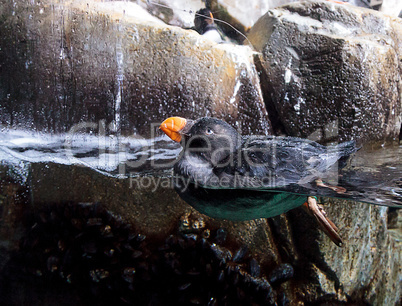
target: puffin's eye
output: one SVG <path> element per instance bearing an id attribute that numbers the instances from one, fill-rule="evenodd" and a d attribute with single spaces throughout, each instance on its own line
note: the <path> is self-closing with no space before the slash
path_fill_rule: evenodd
<path id="1" fill-rule="evenodd" d="M 211 128 L 207 128 L 206 133 L 205 131 L 206 135 L 210 135 L 214 133 L 214 132 Z"/>

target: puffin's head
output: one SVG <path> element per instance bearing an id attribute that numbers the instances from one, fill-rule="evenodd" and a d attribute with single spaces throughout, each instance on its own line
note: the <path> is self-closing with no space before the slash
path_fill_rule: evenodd
<path id="1" fill-rule="evenodd" d="M 203 34 L 206 32 L 207 27 L 213 25 L 214 23 L 214 19 L 212 13 L 209 9 L 204 8 L 196 12 L 196 15 L 194 20 L 195 28 L 198 33 Z"/>
<path id="2" fill-rule="evenodd" d="M 226 158 L 240 146 L 241 142 L 241 136 L 232 126 L 221 120 L 209 117 L 204 117 L 194 121 L 185 119 L 180 117 L 171 117 L 162 122 L 159 128 L 173 140 L 181 143 L 185 151 L 185 153 L 199 156 L 209 162 L 214 166 L 220 165 Z"/>

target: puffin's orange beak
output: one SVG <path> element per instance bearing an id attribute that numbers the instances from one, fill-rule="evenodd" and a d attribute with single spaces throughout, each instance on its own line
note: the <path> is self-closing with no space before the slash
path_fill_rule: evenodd
<path id="1" fill-rule="evenodd" d="M 210 18 L 212 19 L 209 19 L 213 22 L 212 23 L 214 22 L 214 18 L 212 12 L 209 12 Z"/>
<path id="2" fill-rule="evenodd" d="M 187 122 L 188 121 L 184 118 L 180 117 L 171 117 L 162 122 L 159 128 L 168 136 L 173 140 L 177 142 L 181 142 L 181 136 L 180 131 L 186 126 Z"/>

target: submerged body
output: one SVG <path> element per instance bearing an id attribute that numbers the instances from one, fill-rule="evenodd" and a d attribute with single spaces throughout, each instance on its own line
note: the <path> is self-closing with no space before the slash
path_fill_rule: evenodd
<path id="1" fill-rule="evenodd" d="M 174 167 L 176 190 L 183 199 L 199 211 L 211 217 L 236 221 L 252 220 L 258 218 L 267 218 L 275 216 L 302 205 L 306 200 L 306 196 L 289 193 L 284 191 L 292 191 L 292 186 L 301 186 L 334 175 L 334 171 L 328 171 L 340 161 L 344 161 L 350 154 L 356 151 L 354 142 L 348 142 L 335 146 L 326 147 L 312 141 L 293 137 L 243 137 L 233 128 L 223 121 L 213 118 L 203 118 L 193 121 L 177 117 L 167 119 L 160 127 L 169 137 L 176 141 L 180 141 L 183 147 L 182 153 Z"/>
<path id="2" fill-rule="evenodd" d="M 281 192 L 271 192 L 254 190 L 240 189 L 215 189 L 205 188 L 192 183 L 188 184 L 186 189 L 180 181 L 175 185 L 175 189 L 183 200 L 195 208 L 199 212 L 216 219 L 222 219 L 234 221 L 246 221 L 261 218 L 268 218 L 273 217 L 300 206 L 306 201 L 306 197 L 294 194 L 290 194 Z"/>

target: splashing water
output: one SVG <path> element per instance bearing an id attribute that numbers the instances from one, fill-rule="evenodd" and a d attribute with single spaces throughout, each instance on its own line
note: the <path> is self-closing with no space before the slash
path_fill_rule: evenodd
<path id="1" fill-rule="evenodd" d="M 126 137 L 119 137 L 102 134 L 102 124 L 99 124 L 98 134 L 79 133 L 71 135 L 67 134 L 56 135 L 35 133 L 19 130 L 7 130 L 0 134 L 0 151 L 1 165 L 13 168 L 13 174 L 21 183 L 25 183 L 29 175 L 29 164 L 34 163 L 52 163 L 66 165 L 87 167 L 103 175 L 121 178 L 148 176 L 170 178 L 172 177 L 172 168 L 181 151 L 180 145 L 171 141 L 165 136 L 160 136 L 150 139 L 139 138 L 138 136 Z M 353 157 L 349 166 L 341 170 L 337 184 L 347 190 L 339 193 L 331 189 L 319 187 L 315 184 L 282 188 L 276 189 L 276 191 L 349 199 L 379 205 L 394 207 L 402 207 L 402 165 L 400 161 L 402 154 L 402 145 L 396 145 L 386 146 L 375 149 L 367 144 L 364 148 L 358 151 Z"/>

